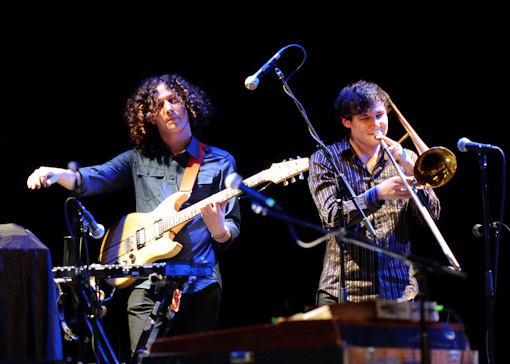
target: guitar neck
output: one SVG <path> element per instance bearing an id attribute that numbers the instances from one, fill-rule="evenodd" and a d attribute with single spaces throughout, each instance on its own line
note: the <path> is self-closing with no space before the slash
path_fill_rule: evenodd
<path id="1" fill-rule="evenodd" d="M 174 227 L 187 222 L 200 215 L 200 209 L 201 203 L 197 203 L 184 209 L 173 215 L 163 219 L 163 227 L 164 231 L 168 231 Z M 229 187 L 212 195 L 204 200 L 217 201 L 222 203 L 242 194 L 241 190 Z M 265 182 L 265 170 L 255 175 L 242 181 L 249 187 L 254 187 L 264 182 Z"/>

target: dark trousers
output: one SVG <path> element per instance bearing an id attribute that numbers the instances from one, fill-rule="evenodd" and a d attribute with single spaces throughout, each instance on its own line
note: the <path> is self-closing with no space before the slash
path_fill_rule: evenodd
<path id="1" fill-rule="evenodd" d="M 168 312 L 165 319 L 152 330 L 148 343 L 148 348 L 158 336 L 161 327 L 165 327 L 170 319 L 168 335 L 179 335 L 214 330 L 218 317 L 221 291 L 218 283 L 209 286 L 193 294 L 183 294 L 181 300 L 179 310 L 173 317 L 170 316 L 171 312 Z M 147 289 L 139 288 L 135 288 L 130 295 L 127 306 L 130 337 L 131 353 L 135 350 L 148 318 L 154 306 L 154 298 L 152 293 Z"/>

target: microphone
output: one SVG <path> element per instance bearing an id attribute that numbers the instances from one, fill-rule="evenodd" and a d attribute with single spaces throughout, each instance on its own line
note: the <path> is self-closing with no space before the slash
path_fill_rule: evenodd
<path id="1" fill-rule="evenodd" d="M 279 208 L 274 199 L 269 197 L 265 196 L 254 189 L 247 186 L 243 183 L 243 178 L 239 174 L 235 173 L 231 173 L 225 180 L 225 186 L 229 188 L 234 188 L 242 191 L 253 200 L 264 205 L 271 208 Z"/>
<path id="2" fill-rule="evenodd" d="M 482 237 L 483 235 L 483 226 L 480 224 L 475 224 L 472 229 L 472 234 L 476 237 Z M 493 223 L 489 223 L 489 228 L 497 229 L 497 222 L 491 222 Z"/>
<path id="3" fill-rule="evenodd" d="M 97 239 L 99 239 L 103 237 L 105 233 L 105 229 L 103 225 L 97 223 L 93 216 L 92 215 L 83 205 L 80 201 L 76 199 L 75 201 L 83 216 L 89 229 L 89 234 L 92 238 Z"/>
<path id="4" fill-rule="evenodd" d="M 79 170 L 79 166 L 78 162 L 74 161 L 70 161 L 67 166 L 68 168 L 69 169 L 73 171 L 73 172 L 77 172 Z"/>
<path id="5" fill-rule="evenodd" d="M 468 138 L 464 137 L 458 140 L 457 146 L 459 150 L 459 151 L 464 152 L 470 151 L 481 152 L 488 152 L 497 151 L 501 148 L 488 144 L 484 144 L 475 142 L 471 142 Z"/>
<path id="6" fill-rule="evenodd" d="M 263 75 L 273 69 L 276 61 L 280 58 L 286 48 L 286 47 L 281 49 L 266 62 L 256 73 L 250 76 L 245 79 L 245 87 L 249 90 L 254 90 L 257 88 L 261 78 L 263 77 Z"/>

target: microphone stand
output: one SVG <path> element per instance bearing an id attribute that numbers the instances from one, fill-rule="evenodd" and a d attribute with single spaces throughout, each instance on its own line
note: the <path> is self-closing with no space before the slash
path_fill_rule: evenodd
<path id="1" fill-rule="evenodd" d="M 334 172 L 335 176 L 337 193 L 343 191 L 348 200 L 351 200 L 362 217 L 362 221 L 372 237 L 376 237 L 376 232 L 363 210 L 360 206 L 356 199 L 356 195 L 345 176 L 341 171 L 337 164 L 333 162 L 333 158 L 316 132 L 311 124 L 305 111 L 301 104 L 296 98 L 287 83 L 282 72 L 279 68 L 275 68 L 275 72 L 284 85 L 284 92 L 288 94 L 294 101 L 304 119 L 307 124 L 310 133 L 313 139 L 317 141 L 318 145 L 328 160 L 335 170 Z"/>
<path id="2" fill-rule="evenodd" d="M 83 271 L 86 276 L 73 279 L 71 286 L 71 291 L 76 303 L 81 310 L 82 320 L 79 320 L 80 324 L 79 352 L 77 361 L 83 361 L 85 353 L 86 334 L 84 327 L 86 328 L 91 336 L 90 344 L 97 363 L 102 364 L 120 364 L 107 337 L 101 323 L 102 313 L 100 294 L 98 283 L 93 286 L 87 269 L 90 265 L 88 246 L 86 237 L 88 228 L 78 204 L 77 195 L 77 184 L 75 180 L 70 197 L 66 200 L 66 204 L 72 201 L 72 222 L 68 224 L 71 235 L 71 241 L 76 249 L 77 240 L 81 241 L 77 249 L 77 263 L 83 267 Z M 69 162 L 70 169 L 77 173 L 78 169 L 76 162 Z M 85 266 L 82 261 L 82 250 L 83 250 L 85 261 Z"/>
<path id="3" fill-rule="evenodd" d="M 490 213 L 488 191 L 487 159 L 483 149 L 478 152 L 478 159 L 480 170 L 480 178 L 482 193 L 483 221 L 483 233 L 485 244 L 485 281 L 486 295 L 485 299 L 486 331 L 486 351 L 487 359 L 489 364 L 495 364 L 494 311 L 498 278 L 499 246 L 501 235 L 501 228 L 503 224 L 503 218 L 505 205 L 506 187 L 506 164 L 505 155 L 502 149 L 498 147 L 492 147 L 491 150 L 496 150 L 500 152 L 503 160 L 501 200 L 501 209 L 496 234 L 495 259 L 493 259 L 489 217 Z M 459 146 L 461 139 L 458 145 L 460 151 L 467 151 Z"/>
<path id="4" fill-rule="evenodd" d="M 487 159 L 485 154 L 479 152 L 478 158 L 481 176 L 482 199 L 483 211 L 483 232 L 485 243 L 485 268 L 486 306 L 487 335 L 486 339 L 488 362 L 491 364 L 495 364 L 494 351 L 494 338 L 493 315 L 495 296 L 494 285 L 492 252 L 491 247 L 492 248 L 489 225 L 490 223 L 489 210 L 488 186 L 487 181 Z"/>
<path id="5" fill-rule="evenodd" d="M 301 104 L 294 95 L 287 83 L 283 74 L 279 68 L 275 67 L 275 72 L 283 84 L 284 92 L 291 97 L 294 101 L 305 121 L 307 123 L 308 129 L 313 139 L 317 142 L 319 147 L 330 164 L 334 168 L 334 172 L 336 196 L 341 196 L 341 199 L 336 199 L 339 204 L 340 211 L 339 215 L 342 220 L 340 226 L 346 229 L 346 223 L 343 212 L 343 203 L 346 201 L 352 201 L 362 218 L 362 222 L 372 237 L 376 238 L 376 232 L 357 200 L 356 195 L 339 166 L 333 161 L 333 157 L 317 134 L 310 122 L 305 110 Z M 339 303 L 343 302 L 347 302 L 347 296 L 345 284 L 345 279 L 344 242 L 342 240 L 338 241 L 341 254 L 340 258 L 341 262 L 340 278 Z"/>

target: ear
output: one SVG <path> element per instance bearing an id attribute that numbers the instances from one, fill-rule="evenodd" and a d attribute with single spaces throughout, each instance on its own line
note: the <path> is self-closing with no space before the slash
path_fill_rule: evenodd
<path id="1" fill-rule="evenodd" d="M 347 119 L 343 118 L 341 118 L 341 122 L 344 127 L 350 129 L 351 127 L 351 121 Z"/>

